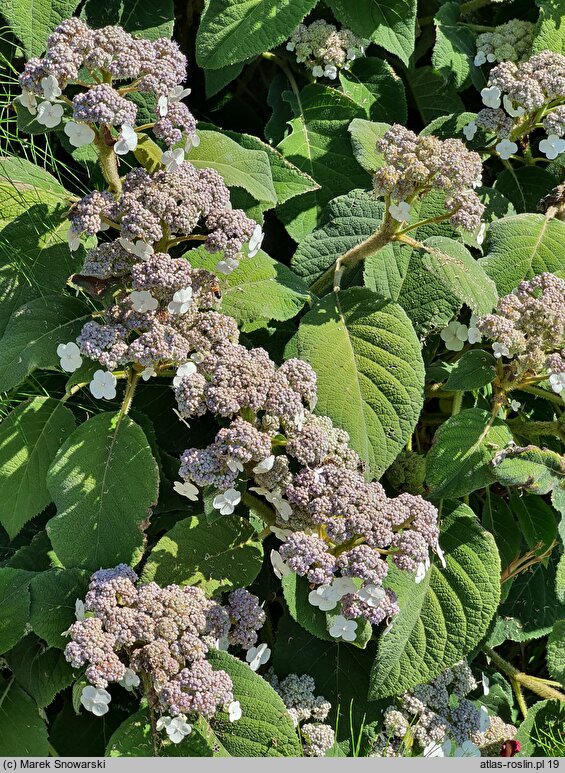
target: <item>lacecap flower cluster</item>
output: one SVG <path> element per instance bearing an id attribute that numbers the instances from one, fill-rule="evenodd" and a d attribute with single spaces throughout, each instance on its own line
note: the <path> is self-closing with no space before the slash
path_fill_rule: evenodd
<path id="1" fill-rule="evenodd" d="M 352 61 L 364 55 L 365 49 L 370 41 L 360 38 L 347 28 L 340 29 L 320 18 L 308 25 L 300 24 L 293 33 L 285 49 L 294 52 L 298 63 L 305 63 L 314 78 L 325 77 L 335 81 L 340 69 L 348 69 Z"/>
<path id="2" fill-rule="evenodd" d="M 479 33 L 476 41 L 477 53 L 474 59 L 474 64 L 478 66 L 488 63 L 507 61 L 518 62 L 527 58 L 531 52 L 535 26 L 530 22 L 517 19 L 513 19 L 505 23 L 497 26 L 491 31 Z"/>

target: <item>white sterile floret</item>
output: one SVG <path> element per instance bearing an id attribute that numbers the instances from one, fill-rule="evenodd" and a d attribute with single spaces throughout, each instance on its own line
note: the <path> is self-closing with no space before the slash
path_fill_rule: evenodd
<path id="1" fill-rule="evenodd" d="M 70 144 L 74 147 L 79 148 L 91 144 L 95 137 L 95 133 L 93 129 L 86 124 L 82 124 L 72 121 L 68 121 L 64 127 L 64 132 L 69 139 Z"/>
<path id="2" fill-rule="evenodd" d="M 97 399 L 112 399 L 116 397 L 116 389 L 117 379 L 110 371 L 97 370 L 94 374 L 89 386 L 91 394 Z"/>
<path id="3" fill-rule="evenodd" d="M 178 315 L 184 314 L 189 310 L 192 303 L 193 292 L 191 287 L 187 287 L 181 289 L 174 293 L 172 301 L 168 305 L 168 310 L 171 314 Z"/>
<path id="4" fill-rule="evenodd" d="M 105 715 L 109 710 L 109 704 L 111 701 L 111 696 L 109 692 L 102 688 L 96 688 L 88 684 L 82 691 L 80 701 L 84 708 L 88 711 L 99 717 Z"/>
<path id="5" fill-rule="evenodd" d="M 502 92 L 498 86 L 493 85 L 493 86 L 483 88 L 480 92 L 483 104 L 488 107 L 495 109 L 500 108 L 501 104 L 501 100 Z"/>
<path id="6" fill-rule="evenodd" d="M 173 386 L 178 386 L 183 378 L 191 376 L 197 373 L 197 368 L 194 362 L 187 362 L 178 367 L 176 374 L 173 380 Z"/>
<path id="7" fill-rule="evenodd" d="M 36 95 L 32 92 L 24 88 L 23 87 L 21 95 L 17 99 L 20 104 L 27 109 L 34 116 L 37 112 L 37 102 Z"/>
<path id="8" fill-rule="evenodd" d="M 370 607 L 374 608 L 379 606 L 383 599 L 385 598 L 386 594 L 385 590 L 380 586 L 373 584 L 368 584 L 363 587 L 357 592 L 357 596 Z"/>
<path id="9" fill-rule="evenodd" d="M 309 603 L 324 612 L 329 611 L 335 608 L 339 600 L 333 590 L 331 585 L 320 585 L 309 593 L 308 598 Z"/>
<path id="10" fill-rule="evenodd" d="M 288 538 L 293 532 L 292 530 L 279 527 L 275 525 L 269 525 L 269 529 L 277 538 L 283 542 L 285 542 Z"/>
<path id="11" fill-rule="evenodd" d="M 124 124 L 121 128 L 119 136 L 114 146 L 114 152 L 118 155 L 125 155 L 129 152 L 135 150 L 138 144 L 138 136 L 133 127 Z"/>
<path id="12" fill-rule="evenodd" d="M 80 236 L 78 232 L 74 229 L 71 224 L 67 232 L 67 239 L 69 248 L 71 252 L 78 250 L 80 246 Z"/>
<path id="13" fill-rule="evenodd" d="M 157 112 L 160 117 L 166 117 L 168 113 L 168 97 L 163 95 L 159 97 L 157 104 Z"/>
<path id="14" fill-rule="evenodd" d="M 517 400 L 513 400 L 510 402 L 510 406 L 513 411 L 517 412 L 519 411 L 521 407 L 521 403 Z"/>
<path id="15" fill-rule="evenodd" d="M 252 671 L 257 671 L 260 666 L 266 664 L 270 658 L 271 654 L 271 650 L 265 642 L 255 647 L 249 648 L 246 654 L 246 660 L 249 666 Z"/>
<path id="16" fill-rule="evenodd" d="M 452 320 L 446 327 L 441 330 L 440 337 L 445 342 L 445 348 L 450 351 L 461 351 L 468 336 L 468 327 L 465 325 L 454 320 Z"/>
<path id="17" fill-rule="evenodd" d="M 228 458 L 226 463 L 228 467 L 231 471 L 236 473 L 243 472 L 243 465 L 241 461 L 237 459 L 232 458 Z"/>
<path id="18" fill-rule="evenodd" d="M 241 493 L 232 487 L 224 492 L 215 496 L 212 503 L 213 507 L 219 511 L 223 515 L 231 515 L 241 500 Z"/>
<path id="19" fill-rule="evenodd" d="M 177 85 L 172 88 L 168 93 L 168 101 L 169 103 L 181 101 L 183 99 L 187 96 L 191 94 L 191 88 L 185 88 L 181 85 Z"/>
<path id="20" fill-rule="evenodd" d="M 151 378 L 157 375 L 157 371 L 153 365 L 148 365 L 141 371 L 140 375 L 143 381 L 147 381 Z"/>
<path id="21" fill-rule="evenodd" d="M 485 732 L 490 726 L 490 718 L 487 707 L 483 705 L 479 710 L 479 732 Z"/>
<path id="22" fill-rule="evenodd" d="M 446 563 L 444 554 L 442 549 L 438 541 L 432 548 L 438 557 L 443 569 L 447 568 L 446 567 Z"/>
<path id="23" fill-rule="evenodd" d="M 198 147 L 200 144 L 200 136 L 195 132 L 186 137 L 184 149 L 184 153 L 189 153 L 192 149 Z"/>
<path id="24" fill-rule="evenodd" d="M 480 330 L 476 326 L 478 320 L 477 316 L 473 314 L 470 319 L 468 333 L 468 340 L 470 344 L 480 343 L 482 340 L 482 334 Z"/>
<path id="25" fill-rule="evenodd" d="M 57 80 L 52 74 L 41 79 L 40 83 L 45 99 L 51 101 L 59 97 L 62 93 L 61 89 Z"/>
<path id="26" fill-rule="evenodd" d="M 314 65 L 316 66 L 313 66 L 311 71 L 314 78 L 316 78 L 323 77 L 324 73 L 324 69 L 320 66 L 318 65 Z"/>
<path id="27" fill-rule="evenodd" d="M 507 160 L 514 154 L 518 151 L 518 145 L 514 142 L 507 139 L 503 139 L 496 144 L 495 148 L 499 155 L 502 160 Z"/>
<path id="28" fill-rule="evenodd" d="M 329 632 L 332 637 L 337 639 L 341 638 L 345 641 L 352 642 L 355 640 L 356 636 L 357 622 L 354 620 L 348 620 L 341 615 L 337 615 L 332 621 L 329 630 Z"/>
<path id="29" fill-rule="evenodd" d="M 477 125 L 473 120 L 464 126 L 462 131 L 467 140 L 470 141 L 473 139 L 477 131 Z"/>
<path id="30" fill-rule="evenodd" d="M 559 155 L 565 151 L 565 139 L 563 139 L 554 134 L 550 134 L 545 140 L 540 141 L 539 146 L 540 151 L 546 156 L 548 160 L 555 160 Z"/>
<path id="31" fill-rule="evenodd" d="M 431 564 L 428 556 L 425 561 L 419 563 L 416 570 L 414 580 L 415 584 L 420 584 L 424 580 L 428 570 Z"/>
<path id="32" fill-rule="evenodd" d="M 63 107 L 59 104 L 53 104 L 45 100 L 44 102 L 40 103 L 37 109 L 37 116 L 36 118 L 37 122 L 48 128 L 53 128 L 59 125 L 61 121 L 64 112 Z"/>
<path id="33" fill-rule="evenodd" d="M 490 681 L 488 676 L 483 672 L 482 673 L 481 678 L 481 682 L 483 690 L 483 694 L 487 697 L 490 691 Z"/>
<path id="34" fill-rule="evenodd" d="M 264 235 L 261 225 L 257 224 L 249 241 L 248 250 L 248 257 L 254 257 L 259 251 L 261 247 L 263 241 Z"/>
<path id="35" fill-rule="evenodd" d="M 199 493 L 199 489 L 193 484 L 188 481 L 184 482 L 176 481 L 173 486 L 174 491 L 180 495 L 185 497 L 192 501 L 197 501 Z"/>
<path id="36" fill-rule="evenodd" d="M 471 741 L 467 740 L 460 745 L 458 745 L 453 753 L 453 757 L 481 757 L 481 752 L 478 746 Z"/>
<path id="37" fill-rule="evenodd" d="M 60 367 L 67 372 L 75 372 L 82 364 L 82 359 L 79 348 L 75 342 L 69 342 L 66 344 L 59 344 L 56 351 L 57 355 L 60 359 Z"/>
<path id="38" fill-rule="evenodd" d="M 559 395 L 565 388 L 565 372 L 560 373 L 554 373 L 549 376 L 549 381 L 553 391 Z"/>
<path id="39" fill-rule="evenodd" d="M 474 65 L 476 66 L 480 66 L 486 63 L 487 59 L 486 55 L 485 55 L 484 51 L 480 50 L 481 51 L 478 51 L 474 59 Z"/>
<path id="40" fill-rule="evenodd" d="M 335 65 L 326 65 L 324 69 L 324 77 L 334 80 L 337 78 L 338 71 Z"/>
<path id="41" fill-rule="evenodd" d="M 432 741 L 426 745 L 422 752 L 422 756 L 426 758 L 445 757 L 445 754 L 442 742 Z"/>
<path id="42" fill-rule="evenodd" d="M 229 704 L 228 709 L 229 721 L 233 723 L 234 722 L 239 720 L 242 716 L 242 711 L 241 706 L 239 701 L 233 701 Z"/>
<path id="43" fill-rule="evenodd" d="M 274 573 L 279 579 L 292 573 L 291 569 L 290 569 L 282 558 L 279 552 L 273 549 L 270 553 L 270 558 Z"/>
<path id="44" fill-rule="evenodd" d="M 400 222 L 408 221 L 410 218 L 410 210 L 411 212 L 410 204 L 404 201 L 401 201 L 397 204 L 391 204 L 388 209 L 389 212 L 392 218 Z"/>
<path id="45" fill-rule="evenodd" d="M 152 246 L 141 240 L 131 241 L 123 237 L 119 237 L 118 240 L 123 249 L 139 258 L 141 260 L 148 260 L 154 251 Z"/>
<path id="46" fill-rule="evenodd" d="M 149 291 L 145 290 L 141 291 L 132 291 L 129 296 L 132 307 L 134 310 L 141 313 L 149 311 L 155 311 L 159 305 L 157 299 L 153 297 Z"/>
<path id="47" fill-rule="evenodd" d="M 267 457 L 259 462 L 252 469 L 253 473 L 258 474 L 263 474 L 269 472 L 273 467 L 275 460 L 275 456 L 271 454 Z"/>
<path id="48" fill-rule="evenodd" d="M 179 744 L 187 736 L 192 732 L 192 725 L 189 724 L 183 715 L 179 715 L 173 718 L 169 716 L 163 716 L 159 718 L 156 725 L 156 729 L 159 730 L 165 729 L 168 737 L 172 743 Z"/>
<path id="49" fill-rule="evenodd" d="M 475 233 L 475 238 L 478 245 L 481 246 L 484 241 L 486 230 L 486 225 L 483 221 Z"/>
<path id="50" fill-rule="evenodd" d="M 507 95 L 504 95 L 503 100 L 503 105 L 506 112 L 512 117 L 520 117 L 525 114 L 525 110 L 521 105 L 515 108 L 511 98 Z"/>
<path id="51" fill-rule="evenodd" d="M 127 690 L 131 691 L 140 684 L 140 679 L 138 675 L 130 668 L 126 668 L 123 676 L 118 683 Z"/>
<path id="52" fill-rule="evenodd" d="M 84 620 L 86 615 L 85 614 L 86 611 L 84 603 L 82 600 L 77 598 L 75 602 L 75 616 L 76 620 Z"/>
<path id="53" fill-rule="evenodd" d="M 502 356 L 507 357 L 511 356 L 509 350 L 507 346 L 503 344 L 498 342 L 493 342 L 492 346 L 494 357 L 498 359 L 502 357 Z"/>
<path id="54" fill-rule="evenodd" d="M 166 170 L 172 172 L 177 170 L 184 162 L 184 148 L 175 148 L 177 149 L 164 151 L 161 158 L 161 162 L 165 167 Z"/>

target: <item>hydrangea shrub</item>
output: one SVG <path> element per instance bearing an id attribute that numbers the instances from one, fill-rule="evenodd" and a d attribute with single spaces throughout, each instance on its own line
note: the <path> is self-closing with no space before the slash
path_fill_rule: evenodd
<path id="1" fill-rule="evenodd" d="M 292 0 L 286 3 L 207 0 L 203 8 L 162 0 L 129 16 L 116 1 L 104 15 L 92 4 L 63 3 L 43 14 L 18 1 L 0 3 L 6 25 L 0 202 L 3 283 L 0 319 L 0 483 L 0 754 L 7 756 L 563 756 L 564 741 L 565 497 L 563 443 L 565 439 L 565 39 L 559 11 L 544 0 L 531 9 L 516 0 L 475 0 L 434 4 L 363 2 Z"/>

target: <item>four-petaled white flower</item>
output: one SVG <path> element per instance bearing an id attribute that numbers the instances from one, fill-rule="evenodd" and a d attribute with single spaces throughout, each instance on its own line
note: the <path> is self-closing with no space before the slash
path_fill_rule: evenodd
<path id="1" fill-rule="evenodd" d="M 183 88 L 182 85 L 177 85 L 172 88 L 168 93 L 168 101 L 169 103 L 181 101 L 185 97 L 191 94 L 191 88 Z"/>
<path id="2" fill-rule="evenodd" d="M 445 342 L 445 348 L 450 351 L 461 351 L 468 336 L 468 327 L 465 325 L 454 320 L 452 320 L 446 327 L 441 330 L 440 337 Z"/>
<path id="3" fill-rule="evenodd" d="M 519 401 L 515 400 L 511 400 L 510 405 L 511 409 L 516 412 L 518 412 L 519 411 L 521 407 L 521 403 Z"/>
<path id="4" fill-rule="evenodd" d="M 195 363 L 197 364 L 201 364 L 204 360 L 206 355 L 202 352 L 195 352 L 190 355 L 190 359 Z"/>
<path id="5" fill-rule="evenodd" d="M 229 275 L 237 268 L 239 264 L 238 260 L 234 258 L 229 257 L 224 260 L 218 262 L 216 266 L 216 271 L 225 275 Z"/>
<path id="6" fill-rule="evenodd" d="M 356 636 L 357 622 L 354 620 L 348 620 L 341 615 L 337 615 L 332 621 L 328 631 L 332 637 L 337 639 L 341 638 L 345 641 L 351 642 L 355 641 Z"/>
<path id="7" fill-rule="evenodd" d="M 138 675 L 130 668 L 126 668 L 123 676 L 118 683 L 127 690 L 131 691 L 140 684 L 140 679 Z"/>
<path id="8" fill-rule="evenodd" d="M 507 94 L 503 98 L 503 104 L 504 108 L 508 114 L 512 117 L 520 117 L 525 114 L 525 110 L 521 105 L 515 108 L 511 99 Z"/>
<path id="9" fill-rule="evenodd" d="M 466 740 L 460 745 L 458 745 L 453 753 L 453 757 L 481 757 L 481 753 L 479 747 L 470 740 Z"/>
<path id="10" fill-rule="evenodd" d="M 163 95 L 159 97 L 157 105 L 157 112 L 160 117 L 165 117 L 168 113 L 168 97 Z"/>
<path id="11" fill-rule="evenodd" d="M 71 252 L 78 250 L 80 246 L 80 235 L 74 228 L 72 223 L 67 232 L 67 239 L 69 248 Z"/>
<path id="12" fill-rule="evenodd" d="M 156 729 L 159 730 L 165 729 L 168 737 L 172 743 L 179 744 L 187 736 L 192 732 L 192 725 L 189 724 L 183 715 L 179 715 L 174 718 L 169 716 L 162 716 L 157 720 Z"/>
<path id="13" fill-rule="evenodd" d="M 292 508 L 289 502 L 283 498 L 281 491 L 278 489 L 273 491 L 261 490 L 268 502 L 274 506 L 280 516 L 284 521 L 288 521 L 292 513 Z"/>
<path id="14" fill-rule="evenodd" d="M 114 152 L 118 155 L 126 155 L 127 153 L 136 149 L 138 142 L 138 136 L 133 127 L 124 124 L 121 128 L 119 136 L 114 145 Z"/>
<path id="15" fill-rule="evenodd" d="M 79 148 L 89 144 L 95 139 L 95 133 L 93 129 L 86 124 L 82 124 L 72 121 L 68 121 L 64 127 L 64 132 L 69 139 L 70 144 L 74 147 Z"/>
<path id="16" fill-rule="evenodd" d="M 264 235 L 261 225 L 257 224 L 255 227 L 253 232 L 249 241 L 248 250 L 248 257 L 252 258 L 258 253 L 261 247 L 263 241 Z"/>
<path id="17" fill-rule="evenodd" d="M 212 503 L 213 507 L 219 511 L 223 515 L 231 515 L 241 500 L 241 493 L 232 487 L 224 492 L 215 496 Z"/>
<path id="18" fill-rule="evenodd" d="M 428 555 L 425 561 L 419 563 L 417 566 L 414 579 L 415 584 L 421 583 L 424 579 L 430 566 L 430 560 Z"/>
<path id="19" fill-rule="evenodd" d="M 257 671 L 260 666 L 267 663 L 271 655 L 271 650 L 265 642 L 256 647 L 249 648 L 246 654 L 246 660 L 249 664 L 250 669 L 253 671 Z"/>
<path id="20" fill-rule="evenodd" d="M 357 592 L 357 596 L 370 607 L 374 608 L 379 606 L 387 594 L 382 587 L 374 584 L 368 584 L 363 587 Z"/>
<path id="21" fill-rule="evenodd" d="M 338 72 L 337 69 L 335 65 L 326 65 L 324 71 L 324 76 L 330 79 L 335 80 L 337 77 Z"/>
<path id="22" fill-rule="evenodd" d="M 181 166 L 184 161 L 184 148 L 177 148 L 165 151 L 164 151 L 161 158 L 161 162 L 165 167 L 166 171 L 174 172 Z"/>
<path id="23" fill-rule="evenodd" d="M 485 732 L 489 728 L 490 724 L 490 719 L 487 707 L 483 705 L 479 710 L 479 732 Z M 488 687 L 486 693 L 484 694 L 488 694 Z M 485 676 L 483 673 L 483 677 Z"/>
<path id="24" fill-rule="evenodd" d="M 290 41 L 286 43 L 286 50 L 290 51 L 294 51 L 295 49 L 295 43 Z"/>
<path id="25" fill-rule="evenodd" d="M 242 716 L 242 711 L 241 706 L 239 701 L 233 701 L 229 704 L 228 709 L 229 721 L 232 722 L 238 721 Z"/>
<path id="26" fill-rule="evenodd" d="M 422 756 L 426 758 L 445 757 L 444 744 L 434 741 L 432 741 L 423 749 Z"/>
<path id="27" fill-rule="evenodd" d="M 149 291 L 145 290 L 141 291 L 132 291 L 129 297 L 132 307 L 136 311 L 141 313 L 149 311 L 155 311 L 158 307 L 158 301 L 153 297 Z"/>
<path id="28" fill-rule="evenodd" d="M 565 151 L 565 140 L 554 134 L 550 134 L 545 140 L 540 141 L 539 146 L 540 151 L 546 156 L 548 160 L 555 160 L 559 155 Z"/>
<path id="29" fill-rule="evenodd" d="M 80 700 L 85 709 L 97 716 L 103 716 L 109 711 L 109 704 L 111 700 L 111 694 L 102 688 L 96 688 L 88 684 L 82 691 Z"/>
<path id="30" fill-rule="evenodd" d="M 63 107 L 59 104 L 53 104 L 45 100 L 44 102 L 40 103 L 37 109 L 37 122 L 48 128 L 53 128 L 59 125 L 61 121 L 64 112 Z"/>
<path id="31" fill-rule="evenodd" d="M 77 621 L 85 620 L 85 606 L 82 600 L 77 598 L 75 602 L 75 617 Z"/>
<path id="32" fill-rule="evenodd" d="M 178 386 L 183 378 L 189 377 L 193 375 L 197 372 L 197 368 L 194 362 L 187 362 L 178 367 L 176 374 L 173 380 L 173 385 L 174 387 Z"/>
<path id="33" fill-rule="evenodd" d="M 27 89 L 23 88 L 21 95 L 17 99 L 21 105 L 27 109 L 34 116 L 37 112 L 37 102 L 36 95 L 32 92 Z"/>
<path id="34" fill-rule="evenodd" d="M 157 375 L 157 371 L 153 365 L 148 365 L 141 371 L 140 375 L 143 381 L 147 381 L 151 378 Z"/>
<path id="35" fill-rule="evenodd" d="M 467 140 L 470 141 L 473 139 L 477 131 L 477 125 L 473 120 L 464 126 L 462 131 Z"/>
<path id="36" fill-rule="evenodd" d="M 496 144 L 495 148 L 499 155 L 502 160 L 507 160 L 514 154 L 518 151 L 518 145 L 508 139 L 503 139 Z"/>
<path id="37" fill-rule="evenodd" d="M 269 472 L 273 468 L 275 460 L 275 456 L 271 454 L 264 459 L 257 463 L 252 469 L 253 473 L 258 474 L 263 474 Z"/>
<path id="38" fill-rule="evenodd" d="M 185 497 L 192 501 L 197 501 L 198 498 L 199 490 L 196 486 L 188 481 L 184 482 L 176 481 L 173 486 L 174 491 L 180 495 Z"/>
<path id="39" fill-rule="evenodd" d="M 226 463 L 228 467 L 231 471 L 236 473 L 243 472 L 243 465 L 241 461 L 237 459 L 233 458 L 228 458 Z"/>
<path id="40" fill-rule="evenodd" d="M 311 71 L 314 78 L 316 78 L 323 77 L 324 73 L 324 69 L 320 66 L 316 65 L 312 67 L 312 71 Z"/>
<path id="41" fill-rule="evenodd" d="M 496 86 L 492 86 L 490 87 L 486 87 L 481 90 L 481 95 L 483 104 L 488 107 L 495 109 L 500 108 L 501 104 L 501 97 L 502 93 L 500 89 Z"/>
<path id="42" fill-rule="evenodd" d="M 308 598 L 309 602 L 312 606 L 318 607 L 323 612 L 329 611 L 335 608 L 339 600 L 331 585 L 322 585 L 309 592 Z"/>
<path id="43" fill-rule="evenodd" d="M 274 573 L 279 579 L 292 573 L 292 572 L 282 558 L 279 552 L 273 549 L 270 553 L 270 558 Z"/>
<path id="44" fill-rule="evenodd" d="M 52 74 L 41 79 L 40 83 L 43 93 L 45 99 L 51 101 L 59 97 L 62 93 L 61 89 L 57 80 Z"/>
<path id="45" fill-rule="evenodd" d="M 549 376 L 549 381 L 553 391 L 559 395 L 565 388 L 565 372 L 560 373 L 554 373 Z"/>
<path id="46" fill-rule="evenodd" d="M 476 66 L 480 66 L 486 63 L 487 59 L 485 54 L 484 51 L 480 50 L 481 51 L 478 51 L 474 59 L 474 65 Z"/>
<path id="47" fill-rule="evenodd" d="M 410 210 L 411 212 L 410 204 L 404 201 L 401 201 L 397 204 L 392 204 L 389 206 L 388 211 L 392 217 L 394 219 L 400 222 L 408 221 L 410 218 Z"/>
<path id="48" fill-rule="evenodd" d="M 481 331 L 477 328 L 476 324 L 478 320 L 477 316 L 473 314 L 471 317 L 469 324 L 468 336 L 468 340 L 470 344 L 480 343 L 482 340 L 482 335 Z"/>
<path id="49" fill-rule="evenodd" d="M 62 369 L 68 372 L 75 372 L 82 364 L 82 358 L 80 354 L 80 350 L 76 343 L 72 342 L 68 342 L 67 344 L 59 344 L 56 351 L 57 355 L 60 359 L 60 365 Z"/>
<path id="50" fill-rule="evenodd" d="M 91 394 L 97 399 L 103 398 L 108 400 L 113 399 L 116 395 L 116 389 L 117 379 L 111 372 L 102 370 L 97 370 L 94 374 L 89 386 Z"/>
<path id="51" fill-rule="evenodd" d="M 280 540 L 283 542 L 285 542 L 289 536 L 293 533 L 292 530 L 288 529 L 281 528 L 275 525 L 270 525 L 269 528 L 272 533 Z"/>
<path id="52" fill-rule="evenodd" d="M 503 344 L 498 342 L 493 342 L 492 346 L 494 357 L 498 359 L 502 357 L 502 356 L 507 357 L 511 356 L 509 350 L 507 346 Z"/>
<path id="53" fill-rule="evenodd" d="M 193 291 L 191 287 L 187 287 L 181 289 L 174 293 L 172 301 L 168 305 L 168 310 L 171 314 L 178 315 L 184 314 L 189 310 L 192 303 Z"/>
<path id="54" fill-rule="evenodd" d="M 147 260 L 152 255 L 154 251 L 152 246 L 141 240 L 137 240 L 133 242 L 123 237 L 119 237 L 118 240 L 123 249 L 142 260 Z"/>
<path id="55" fill-rule="evenodd" d="M 185 153 L 189 153 L 192 149 L 198 147 L 200 144 L 200 136 L 195 132 L 186 137 L 184 149 Z"/>
<path id="56" fill-rule="evenodd" d="M 486 230 L 486 225 L 483 221 L 475 233 L 475 238 L 478 245 L 481 246 L 484 241 Z"/>

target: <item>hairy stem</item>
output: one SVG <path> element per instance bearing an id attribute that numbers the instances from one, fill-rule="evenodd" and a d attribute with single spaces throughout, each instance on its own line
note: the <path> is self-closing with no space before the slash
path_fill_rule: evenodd
<path id="1" fill-rule="evenodd" d="M 128 381 L 127 383 L 123 401 L 119 413 L 119 417 L 120 419 L 128 413 L 130 409 L 137 385 L 141 377 L 141 373 L 132 370 L 128 375 Z"/>
<path id="2" fill-rule="evenodd" d="M 104 177 L 108 185 L 110 191 L 115 194 L 120 194 L 122 186 L 121 179 L 118 170 L 118 160 L 113 148 L 113 141 L 108 127 L 103 125 L 95 136 L 94 143 L 97 151 L 99 163 Z"/>
<path id="3" fill-rule="evenodd" d="M 483 650 L 497 668 L 508 676 L 513 687 L 518 686 L 521 691 L 524 687 L 545 699 L 554 700 L 565 702 L 565 694 L 546 683 L 546 681 L 520 671 L 490 648 L 484 646 Z M 516 688 L 515 693 L 522 712 L 526 709 L 525 702 L 521 705 Z"/>

